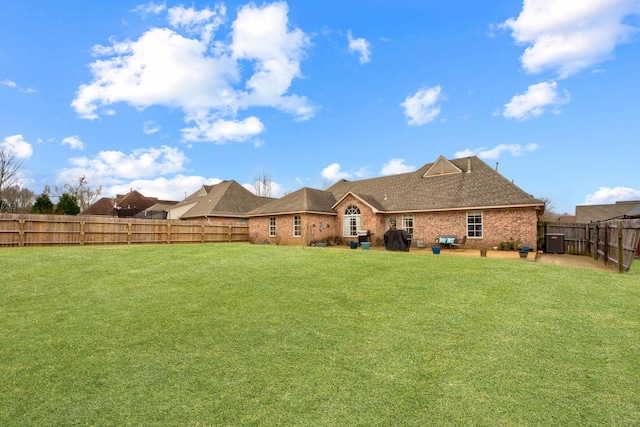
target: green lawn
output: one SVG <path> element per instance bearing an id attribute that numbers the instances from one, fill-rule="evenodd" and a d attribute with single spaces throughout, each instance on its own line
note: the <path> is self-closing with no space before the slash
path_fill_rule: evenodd
<path id="1" fill-rule="evenodd" d="M 555 426 L 576 425 L 628 426 L 640 424 L 640 265 L 627 274 L 566 268 L 516 260 L 458 257 L 415 253 L 225 244 L 0 249 L 0 426 L 127 426 L 426 426 Z"/>

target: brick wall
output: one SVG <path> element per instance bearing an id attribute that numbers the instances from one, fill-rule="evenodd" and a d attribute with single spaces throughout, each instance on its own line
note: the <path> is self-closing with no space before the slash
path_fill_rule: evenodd
<path id="1" fill-rule="evenodd" d="M 272 244 L 293 245 L 308 245 L 312 242 L 322 242 L 335 235 L 336 230 L 335 221 L 335 217 L 331 215 L 309 214 L 299 214 L 301 217 L 301 236 L 294 236 L 294 214 L 289 215 L 274 215 L 276 222 L 276 236 L 269 236 L 269 231 L 270 217 L 254 217 L 249 220 L 249 234 L 252 243 L 262 243 L 266 240 Z"/>
<path id="2" fill-rule="evenodd" d="M 515 241 L 519 239 L 523 246 L 536 247 L 537 237 L 537 214 L 535 208 L 520 208 L 516 209 L 487 209 L 481 210 L 482 214 L 483 238 L 468 238 L 466 244 L 467 248 L 490 248 L 496 246 L 501 242 L 508 242 L 511 238 Z M 428 245 L 440 235 L 455 235 L 460 238 L 467 234 L 467 211 L 420 213 L 414 214 L 414 240 L 421 239 Z"/>
<path id="3" fill-rule="evenodd" d="M 388 228 L 387 222 L 389 217 L 396 216 L 398 229 L 402 227 L 402 214 L 376 214 L 369 207 L 353 196 L 349 196 L 336 207 L 337 215 L 302 214 L 302 237 L 293 237 L 293 215 L 276 215 L 276 237 L 268 236 L 269 228 L 269 217 L 252 217 L 249 222 L 249 230 L 251 241 L 259 244 L 267 240 L 272 244 L 295 245 L 309 244 L 313 241 L 321 242 L 335 236 L 340 238 L 345 242 L 358 240 L 357 236 L 343 237 L 343 222 L 345 209 L 352 204 L 359 207 L 361 214 L 361 229 L 372 231 L 372 244 L 380 246 L 383 242 L 383 237 Z M 520 208 L 516 209 L 482 209 L 483 224 L 483 238 L 467 238 L 467 248 L 491 248 L 511 239 L 520 241 L 523 246 L 536 247 L 537 237 L 537 214 L 535 208 Z M 461 238 L 467 233 L 467 211 L 447 211 L 443 212 L 414 213 L 413 241 L 423 240 L 428 247 L 439 235 L 455 235 Z"/>

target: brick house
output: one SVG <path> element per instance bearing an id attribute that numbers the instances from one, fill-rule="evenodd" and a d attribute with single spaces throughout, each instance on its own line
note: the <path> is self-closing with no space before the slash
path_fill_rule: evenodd
<path id="1" fill-rule="evenodd" d="M 535 248 L 537 239 L 537 217 L 544 212 L 544 202 L 526 193 L 476 156 L 451 160 L 440 156 L 435 162 L 426 164 L 414 172 L 355 181 L 341 180 L 326 190 L 303 188 L 280 199 L 274 200 L 248 212 L 250 234 L 253 242 L 268 241 L 272 243 L 307 245 L 314 242 L 331 241 L 358 241 L 358 232 L 368 230 L 373 245 L 382 245 L 385 232 L 391 227 L 406 230 L 412 237 L 413 242 L 423 241 L 428 246 L 440 235 L 468 236 L 466 246 L 472 248 L 489 248 L 512 239 Z"/>
<path id="2" fill-rule="evenodd" d="M 249 221 L 246 213 L 274 199 L 255 195 L 234 180 L 226 180 L 214 185 L 203 185 L 200 189 L 172 207 L 168 214 L 168 219 L 198 220 L 232 225 Z"/>
<path id="3" fill-rule="evenodd" d="M 142 214 L 149 209 L 159 209 L 154 206 L 163 206 L 164 210 L 179 202 L 173 201 L 159 200 L 158 198 L 145 196 L 134 189 L 128 193 L 111 198 L 103 197 L 94 203 L 78 215 L 96 215 L 107 216 L 130 217 L 146 217 Z"/>

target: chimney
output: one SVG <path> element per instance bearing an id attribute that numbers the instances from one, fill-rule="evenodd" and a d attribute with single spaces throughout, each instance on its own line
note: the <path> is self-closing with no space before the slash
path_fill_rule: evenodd
<path id="1" fill-rule="evenodd" d="M 495 170 L 498 171 L 498 168 L 499 162 L 496 162 Z"/>
<path id="2" fill-rule="evenodd" d="M 468 158 L 467 167 L 467 172 L 466 172 L 467 174 L 471 173 L 471 160 L 472 159 Z"/>

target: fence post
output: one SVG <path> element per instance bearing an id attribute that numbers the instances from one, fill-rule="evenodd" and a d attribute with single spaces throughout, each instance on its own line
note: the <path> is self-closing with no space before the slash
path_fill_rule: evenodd
<path id="1" fill-rule="evenodd" d="M 167 223 L 167 244 L 170 244 L 171 242 L 171 223 Z"/>
<path id="2" fill-rule="evenodd" d="M 622 221 L 618 221 L 618 272 L 623 274 L 624 270 L 624 259 L 623 236 L 623 230 Z"/>
<path id="3" fill-rule="evenodd" d="M 21 247 L 25 246 L 24 231 L 24 226 L 25 222 L 24 217 L 20 217 L 22 218 L 19 218 L 19 246 Z"/>
<path id="4" fill-rule="evenodd" d="M 201 224 L 201 243 L 204 243 L 205 241 L 205 225 L 203 224 Z"/>
<path id="5" fill-rule="evenodd" d="M 85 223 L 84 221 L 80 221 L 80 246 L 84 246 L 84 227 Z"/>
<path id="6" fill-rule="evenodd" d="M 592 227 L 593 231 L 593 247 L 592 247 L 594 260 L 597 260 L 598 254 L 598 246 L 599 232 L 598 223 L 596 222 L 597 223 L 593 223 Z"/>

